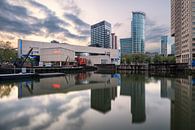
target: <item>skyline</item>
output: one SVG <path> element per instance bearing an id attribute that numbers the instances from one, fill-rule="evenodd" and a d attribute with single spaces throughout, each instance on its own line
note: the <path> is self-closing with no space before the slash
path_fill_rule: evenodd
<path id="1" fill-rule="evenodd" d="M 146 51 L 160 51 L 160 36 L 170 34 L 170 0 L 152 0 L 146 3 L 144 0 L 136 0 L 138 1 L 130 0 L 115 1 L 109 0 L 105 1 L 101 0 L 85 0 L 85 2 L 78 0 L 50 0 L 46 3 L 42 0 L 37 1 L 33 0 L 26 1 L 22 0 L 14 1 L 2 0 L 0 3 L 0 39 L 5 40 L 9 39 L 16 44 L 18 38 L 29 40 L 39 41 L 43 41 L 47 42 L 52 40 L 56 40 L 72 44 L 83 45 L 90 45 L 90 25 L 92 25 L 103 20 L 109 21 L 112 25 L 112 32 L 116 33 L 119 38 L 118 39 L 130 36 L 131 32 L 130 30 L 131 16 L 132 11 L 142 11 L 146 13 Z"/>

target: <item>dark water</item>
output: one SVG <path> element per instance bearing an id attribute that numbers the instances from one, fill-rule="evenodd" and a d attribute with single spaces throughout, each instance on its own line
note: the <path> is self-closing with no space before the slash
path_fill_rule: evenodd
<path id="1" fill-rule="evenodd" d="M 81 74 L 66 75 L 62 77 L 46 78 L 34 80 L 30 80 L 5 83 L 0 83 L 0 130 L 195 130 L 195 79 L 191 76 L 183 76 L 183 78 L 153 77 L 143 74 L 104 74 L 85 73 Z"/>

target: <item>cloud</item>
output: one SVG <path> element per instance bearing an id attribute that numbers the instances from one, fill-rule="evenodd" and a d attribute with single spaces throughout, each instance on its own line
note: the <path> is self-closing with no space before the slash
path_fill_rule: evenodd
<path id="1" fill-rule="evenodd" d="M 87 27 L 87 29 L 90 25 L 86 23 L 75 15 L 71 14 L 64 14 L 64 16 L 73 22 L 77 25 L 81 26 L 82 27 Z"/>
<path id="2" fill-rule="evenodd" d="M 74 23 L 75 27 L 76 30 L 81 34 L 88 36 L 90 35 L 90 25 L 82 20 L 77 16 L 73 14 L 66 14 L 65 12 L 64 17 L 66 18 L 72 22 Z"/>
<path id="3" fill-rule="evenodd" d="M 49 8 L 42 4 L 32 0 L 26 1 L 29 5 L 37 9 L 46 14 L 46 18 L 42 19 L 32 16 L 30 10 L 28 10 L 28 7 L 22 6 L 14 5 L 10 3 L 6 0 L 2 0 L 1 2 L 0 0 L 0 28 L 1 32 L 14 34 L 18 34 L 23 36 L 34 35 L 38 35 L 38 36 L 42 35 L 46 37 L 51 37 L 51 36 L 55 37 L 58 34 L 63 34 L 65 38 L 62 39 L 68 39 L 66 38 L 86 41 L 89 37 L 89 33 L 87 29 L 88 25 L 88 24 L 84 22 L 75 15 L 71 14 L 68 15 L 70 20 L 72 20 L 74 24 L 78 23 L 75 28 L 78 30 L 79 34 L 71 32 L 68 27 L 72 26 L 62 18 L 56 16 L 55 12 L 51 11 Z M 79 10 L 77 6 L 76 5 L 72 6 L 74 13 L 79 14 Z M 47 31 L 42 31 L 42 30 L 46 30 Z"/>
<path id="4" fill-rule="evenodd" d="M 66 10 L 70 11 L 72 14 L 76 15 L 80 15 L 82 11 L 81 10 L 77 5 L 74 0 L 58 0 L 58 4 L 59 3 L 62 5 L 64 5 L 63 9 Z"/>
<path id="5" fill-rule="evenodd" d="M 7 2 L 6 0 L 2 0 L 1 2 L 0 0 L 0 30 L 6 32 L 10 32 L 10 33 L 14 32 L 24 34 L 31 34 L 35 31 L 38 31 L 23 20 L 21 19 L 29 18 L 27 11 L 27 9 L 23 7 L 19 6 L 12 5 Z"/>
<path id="6" fill-rule="evenodd" d="M 160 42 L 160 40 L 161 36 L 166 35 L 169 33 L 169 27 L 164 25 L 158 25 L 156 22 L 149 19 L 146 19 L 146 42 Z"/>
<path id="7" fill-rule="evenodd" d="M 159 44 L 155 42 L 149 42 L 151 43 L 146 43 L 146 51 L 149 52 L 160 52 L 160 42 Z"/>
<path id="8" fill-rule="evenodd" d="M 156 21 L 151 20 L 147 18 L 146 21 L 146 49 L 147 51 L 158 52 L 160 51 L 160 42 L 161 36 L 166 35 L 168 35 L 169 31 L 169 27 L 164 25 L 158 25 L 156 22 Z"/>
<path id="9" fill-rule="evenodd" d="M 30 130 L 45 129 L 51 130 L 55 129 L 60 130 L 66 128 L 70 130 L 74 130 L 74 128 L 80 128 L 85 124 L 83 116 L 85 114 L 84 112 L 88 111 L 90 109 L 89 100 L 89 94 L 87 90 L 83 92 L 72 93 L 60 95 L 39 96 L 32 98 L 27 98 L 22 100 L 12 101 L 0 103 L 1 106 L 0 111 L 1 115 L 0 124 L 0 129 L 6 130 L 17 129 L 32 129 Z M 10 125 L 4 125 L 6 124 L 12 124 Z M 78 101 L 79 102 L 74 102 L 74 101 Z M 71 120 L 68 118 L 71 117 Z"/>
<path id="10" fill-rule="evenodd" d="M 123 24 L 124 23 L 115 23 L 113 26 L 114 29 L 116 29 L 120 28 Z"/>

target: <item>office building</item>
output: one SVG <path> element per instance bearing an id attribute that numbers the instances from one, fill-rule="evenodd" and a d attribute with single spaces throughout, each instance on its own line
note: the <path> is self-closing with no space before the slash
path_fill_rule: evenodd
<path id="1" fill-rule="evenodd" d="M 132 45 L 133 45 L 132 52 L 135 53 L 144 53 L 145 51 L 145 13 L 141 12 L 133 12 L 133 15 L 131 25 L 131 29 Z"/>
<path id="2" fill-rule="evenodd" d="M 120 39 L 121 55 L 122 55 L 122 56 L 131 54 L 132 52 L 132 39 L 130 38 L 123 38 L 125 39 Z"/>
<path id="3" fill-rule="evenodd" d="M 126 38 L 120 39 L 121 54 L 122 56 L 135 53 L 144 53 L 145 51 L 145 13 L 141 12 L 132 12 L 133 16 L 131 24 L 131 38 Z"/>
<path id="4" fill-rule="evenodd" d="M 168 40 L 168 36 L 161 36 L 161 55 L 166 56 L 167 56 L 167 50 Z"/>
<path id="5" fill-rule="evenodd" d="M 95 24 L 91 26 L 91 46 L 106 48 L 112 48 L 111 41 L 111 25 L 110 23 L 106 21 L 102 21 L 102 22 Z"/>
<path id="6" fill-rule="evenodd" d="M 174 55 L 176 54 L 176 46 L 177 45 L 173 44 L 171 46 L 171 54 Z"/>
<path id="7" fill-rule="evenodd" d="M 176 62 L 179 63 L 187 63 L 190 65 L 192 65 L 193 61 L 195 58 L 195 1 L 193 0 L 171 0 L 171 35 L 175 38 L 176 50 Z"/>

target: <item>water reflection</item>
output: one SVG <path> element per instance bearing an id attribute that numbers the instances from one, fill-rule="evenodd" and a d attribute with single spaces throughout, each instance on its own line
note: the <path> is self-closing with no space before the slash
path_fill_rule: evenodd
<path id="1" fill-rule="evenodd" d="M 142 130 L 140 129 L 161 130 L 195 130 L 195 78 L 192 76 L 188 76 L 181 78 L 171 77 L 149 77 L 143 74 L 132 74 L 128 73 L 122 74 L 105 74 L 83 73 L 79 74 L 72 74 L 60 77 L 46 78 L 10 83 L 1 83 L 0 86 L 0 129 L 6 130 L 15 129 L 56 129 L 79 130 L 81 129 L 86 130 L 95 129 L 99 130 L 104 129 L 121 129 L 125 130 L 129 129 Z M 13 99 L 13 95 L 19 99 L 9 100 L 9 98 Z M 129 124 L 129 119 L 133 123 Z M 157 112 L 161 109 L 160 113 Z"/>
<path id="2" fill-rule="evenodd" d="M 130 96 L 131 98 L 131 105 L 132 121 L 134 123 L 141 123 L 145 121 L 146 120 L 145 107 L 145 76 L 143 75 L 132 75 L 128 74 L 126 75 L 122 75 L 121 80 L 121 90 L 120 94 L 126 96 Z"/>
<path id="3" fill-rule="evenodd" d="M 117 96 L 117 88 L 115 87 L 113 88 L 107 88 L 101 89 L 91 90 L 91 108 L 103 113 L 105 113 L 111 110 L 111 100 L 114 100 Z"/>
<path id="4" fill-rule="evenodd" d="M 172 115 L 171 122 L 171 126 L 172 130 L 194 130 L 195 128 L 195 89 L 194 78 L 191 77 L 193 76 L 188 76 L 188 78 L 182 78 L 176 79 L 175 88 L 175 96 L 174 100 L 171 101 L 171 111 Z"/>
<path id="5" fill-rule="evenodd" d="M 100 74 L 84 73 L 79 73 L 81 74 L 68 75 L 61 77 L 44 78 L 40 79 L 37 81 L 28 81 L 19 83 L 19 98 L 22 98 L 32 96 L 36 96 L 52 94 L 59 93 L 65 93 L 73 91 L 78 91 L 92 89 L 101 89 L 106 88 L 117 87 L 117 80 L 119 79 L 113 78 L 110 74 L 104 75 Z"/>

